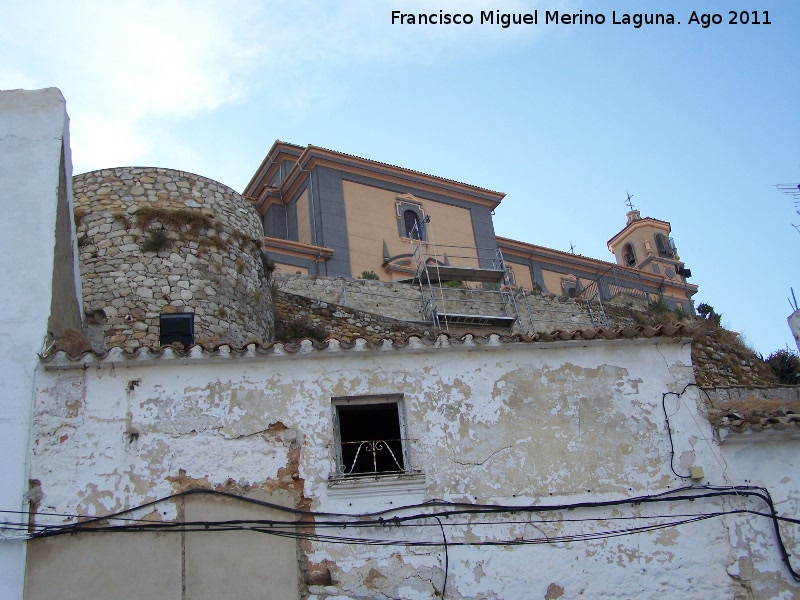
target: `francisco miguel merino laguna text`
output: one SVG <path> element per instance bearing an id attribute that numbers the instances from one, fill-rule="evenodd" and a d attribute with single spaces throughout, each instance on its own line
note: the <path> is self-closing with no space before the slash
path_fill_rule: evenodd
<path id="1" fill-rule="evenodd" d="M 442 10 L 430 13 L 404 13 L 394 9 L 391 13 L 391 23 L 403 25 L 470 25 L 476 22 L 472 13 L 447 13 Z M 504 13 L 499 10 L 480 12 L 478 24 L 498 25 L 505 29 L 513 25 L 539 25 L 539 10 L 535 9 L 532 13 Z M 543 24 L 582 25 L 603 24 L 607 21 L 604 13 L 584 13 L 582 10 L 576 13 L 566 13 L 559 11 L 543 10 Z M 612 12 L 611 23 L 629 25 L 638 28 L 644 25 L 675 24 L 675 16 L 669 13 L 636 13 L 632 14 Z"/>

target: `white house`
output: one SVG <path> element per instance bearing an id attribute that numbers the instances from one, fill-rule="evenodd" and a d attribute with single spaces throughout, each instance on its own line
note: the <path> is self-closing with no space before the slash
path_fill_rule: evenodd
<path id="1" fill-rule="evenodd" d="M 69 222 L 69 159 L 63 98 L 50 91 L 1 95 L 11 153 L 4 153 L 6 225 L 6 254 L 4 377 L 7 420 L 3 421 L 5 540 L 0 544 L 4 597 L 13 598 L 465 598 L 572 598 L 585 597 L 788 598 L 798 596 L 798 437 L 797 390 L 705 390 L 695 386 L 688 325 L 559 331 L 528 336 L 419 334 L 392 340 L 330 338 L 323 343 L 311 341 L 97 349 L 63 343 L 82 328 L 74 229 Z M 30 269 L 12 269 L 11 256 L 31 256 Z M 222 320 L 223 311 L 207 309 L 207 317 Z"/>

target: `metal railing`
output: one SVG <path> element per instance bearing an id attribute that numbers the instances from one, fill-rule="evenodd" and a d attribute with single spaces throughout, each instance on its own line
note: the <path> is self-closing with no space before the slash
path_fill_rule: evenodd
<path id="1" fill-rule="evenodd" d="M 416 440 L 404 439 L 370 440 L 343 442 L 335 444 L 338 465 L 337 470 L 339 476 L 355 476 L 385 474 L 398 474 L 415 472 L 410 465 L 408 447 Z"/>

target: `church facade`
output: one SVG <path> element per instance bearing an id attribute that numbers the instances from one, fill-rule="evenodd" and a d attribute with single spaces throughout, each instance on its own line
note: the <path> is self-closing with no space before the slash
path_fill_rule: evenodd
<path id="1" fill-rule="evenodd" d="M 256 204 L 264 225 L 267 246 L 281 273 L 352 278 L 371 272 L 384 281 L 413 280 L 422 265 L 460 269 L 500 269 L 505 272 L 499 283 L 513 287 L 587 299 L 597 293 L 604 301 L 624 293 L 650 303 L 662 297 L 669 308 L 692 312 L 691 299 L 698 287 L 686 281 L 691 274 L 679 257 L 668 222 L 641 216 L 638 210 L 630 210 L 626 226 L 609 240 L 608 247 L 616 261 L 608 262 L 496 236 L 491 215 L 505 197 L 502 193 L 314 146 L 297 146 L 276 141 L 243 193 Z M 469 271 L 453 271 L 450 280 L 463 283 L 475 279 Z"/>

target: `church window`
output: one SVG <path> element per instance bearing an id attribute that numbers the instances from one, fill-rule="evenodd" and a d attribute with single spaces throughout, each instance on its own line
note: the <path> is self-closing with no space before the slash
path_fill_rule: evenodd
<path id="1" fill-rule="evenodd" d="M 673 240 L 662 234 L 659 233 L 655 235 L 656 245 L 660 256 L 672 257 L 675 253 L 674 244 Z"/>
<path id="2" fill-rule="evenodd" d="M 565 295 L 570 298 L 574 298 L 579 296 L 581 291 L 581 285 L 578 279 L 573 276 L 562 278 L 561 286 L 562 284 L 562 290 Z"/>
<path id="3" fill-rule="evenodd" d="M 415 211 L 410 209 L 406 209 L 403 214 L 404 224 L 404 230 L 407 237 L 417 239 L 422 239 L 421 230 L 421 226 L 419 217 Z"/>
<path id="4" fill-rule="evenodd" d="M 404 473 L 408 471 L 407 444 L 402 397 L 403 396 L 378 396 L 334 398 L 333 402 L 337 471 L 340 476 L 357 476 Z"/>
<path id="5" fill-rule="evenodd" d="M 623 263 L 627 266 L 635 266 L 636 262 L 636 258 L 634 250 L 632 244 L 628 243 L 623 246 L 622 256 L 623 258 Z"/>

